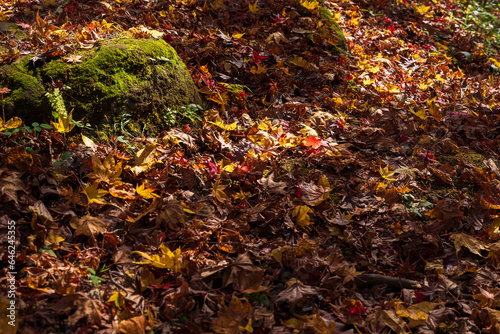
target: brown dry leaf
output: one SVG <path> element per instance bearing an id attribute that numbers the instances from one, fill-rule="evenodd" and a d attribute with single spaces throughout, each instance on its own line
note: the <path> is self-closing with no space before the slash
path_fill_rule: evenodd
<path id="1" fill-rule="evenodd" d="M 97 235 L 105 233 L 107 230 L 107 224 L 98 218 L 97 217 L 93 217 L 88 214 L 80 218 L 73 218 L 70 223 L 71 226 L 74 230 L 75 228 L 74 237 L 82 235 L 87 236 L 94 240 Z"/>
<path id="2" fill-rule="evenodd" d="M 218 313 L 218 318 L 212 322 L 212 326 L 213 330 L 217 333 L 230 334 L 242 333 L 242 329 L 244 329 L 250 323 L 251 325 L 251 320 L 247 321 L 247 317 L 252 313 L 253 309 L 251 305 L 246 298 L 239 298 L 233 295 L 229 305 L 223 305 L 221 310 Z"/>
<path id="3" fill-rule="evenodd" d="M 293 309 L 295 305 L 301 301 L 305 298 L 310 297 L 314 297 L 319 295 L 319 289 L 316 287 L 305 285 L 298 283 L 294 283 L 289 287 L 284 290 L 280 293 L 279 293 L 275 302 L 279 304 L 280 303 L 287 303 L 290 309 Z"/>
<path id="4" fill-rule="evenodd" d="M 390 328 L 398 334 L 405 334 L 408 332 L 404 329 L 406 328 L 406 323 L 398 316 L 394 310 L 383 310 L 379 309 L 368 317 L 370 324 L 371 322 L 371 327 L 373 331 L 378 333 L 382 331 L 386 326 Z"/>
<path id="5" fill-rule="evenodd" d="M 302 200 L 307 204 L 311 206 L 315 206 L 319 204 L 325 200 L 329 198 L 329 193 L 332 189 L 327 179 L 322 175 L 319 180 L 317 185 L 312 183 L 301 182 L 300 186 L 302 190 Z"/>
<path id="6" fill-rule="evenodd" d="M 215 198 L 220 202 L 223 202 L 231 200 L 230 199 L 224 191 L 224 189 L 228 186 L 222 185 L 220 185 L 221 180 L 220 179 L 213 183 L 212 186 L 212 192 Z"/>
<path id="7" fill-rule="evenodd" d="M 101 325 L 102 316 L 101 311 L 102 307 L 102 303 L 98 300 L 90 298 L 86 295 L 80 292 L 79 291 L 76 295 L 75 305 L 78 307 L 74 314 L 70 315 L 68 319 L 68 323 L 72 326 L 75 326 L 80 320 L 85 319 L 85 323 L 90 324 L 94 324 Z"/>
<path id="8" fill-rule="evenodd" d="M 188 148 L 194 150 L 196 149 L 195 140 L 193 137 L 186 133 L 178 129 L 174 128 L 170 130 L 166 133 L 166 134 L 162 139 L 165 144 L 169 144 L 170 143 L 175 145 L 179 145 L 179 143 L 185 144 Z"/>
<path id="9" fill-rule="evenodd" d="M 486 246 L 479 240 L 469 235 L 462 233 L 458 233 L 450 236 L 450 239 L 454 241 L 455 248 L 457 253 L 461 250 L 462 246 L 466 248 L 471 252 L 480 256 L 482 256 L 481 254 L 481 250 L 487 250 Z"/>
<path id="10" fill-rule="evenodd" d="M 11 171 L 5 168 L 0 168 L 0 198 L 1 202 L 5 203 L 11 201 L 11 200 L 18 204 L 18 196 L 17 192 L 20 191 L 27 193 L 27 188 L 23 181 L 20 179 L 21 173 L 15 171 Z"/>
<path id="11" fill-rule="evenodd" d="M 142 315 L 125 320 L 123 320 L 119 323 L 118 328 L 119 333 L 126 334 L 146 334 L 146 328 L 148 324 L 147 319 Z"/>
<path id="12" fill-rule="evenodd" d="M 129 167 L 130 171 L 136 176 L 137 176 L 143 172 L 148 171 L 152 167 L 155 162 L 154 158 L 156 149 L 156 146 L 152 144 L 148 144 L 148 145 L 139 151 L 134 158 L 135 165 L 137 166 Z"/>
<path id="13" fill-rule="evenodd" d="M 111 187 L 109 188 L 109 192 L 113 197 L 120 198 L 126 200 L 134 200 L 136 197 L 136 191 L 132 184 L 128 183 L 122 183 L 120 184 L 115 184 Z"/>
<path id="14" fill-rule="evenodd" d="M 274 179 L 274 173 L 270 173 L 268 177 L 266 178 L 262 178 L 259 180 L 257 182 L 266 189 L 269 193 L 280 194 L 284 195 L 288 192 L 286 192 L 287 183 L 285 182 L 275 182 Z"/>
<path id="15" fill-rule="evenodd" d="M 224 275 L 224 286 L 231 284 L 235 290 L 246 293 L 254 293 L 262 290 L 261 286 L 264 276 L 264 270 L 261 268 L 253 264 L 247 253 L 245 253 L 238 256 L 234 262 L 229 266 L 228 270 Z"/>
<path id="16" fill-rule="evenodd" d="M 45 205 L 42 201 L 36 201 L 33 206 L 29 206 L 29 208 L 37 217 L 38 218 L 44 221 L 48 221 L 53 222 L 54 220 L 49 211 Z"/>
<path id="17" fill-rule="evenodd" d="M 335 333 L 335 329 L 336 325 L 335 321 L 325 319 L 319 313 L 308 316 L 298 316 L 294 318 L 288 320 L 284 323 L 286 327 L 295 329 L 296 330 L 300 330 L 300 332 L 313 333 Z"/>
<path id="18" fill-rule="evenodd" d="M 97 183 L 104 182 L 108 184 L 120 184 L 121 182 L 120 176 L 122 171 L 122 163 L 120 162 L 115 163 L 113 153 L 110 153 L 105 159 L 102 163 L 96 156 L 93 156 L 92 159 L 93 172 L 88 175 L 88 177 L 94 179 Z"/>
<path id="19" fill-rule="evenodd" d="M 168 201 L 163 207 L 161 212 L 158 215 L 156 219 L 156 224 L 159 225 L 166 224 L 170 229 L 175 231 L 179 229 L 179 223 L 183 224 L 185 223 L 184 216 L 184 209 L 181 202 L 173 199 Z"/>
<path id="20" fill-rule="evenodd" d="M 24 171 L 33 165 L 33 158 L 31 154 L 27 152 L 24 147 L 20 146 L 11 149 L 8 153 L 5 158 L 5 164 L 14 166 L 17 170 Z"/>

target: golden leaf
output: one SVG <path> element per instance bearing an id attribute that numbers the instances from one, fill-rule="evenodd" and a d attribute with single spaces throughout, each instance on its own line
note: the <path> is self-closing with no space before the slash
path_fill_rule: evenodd
<path id="1" fill-rule="evenodd" d="M 105 196 L 108 192 L 108 191 L 101 189 L 97 189 L 100 183 L 96 182 L 90 186 L 90 182 L 82 192 L 86 195 L 88 200 L 88 204 L 94 203 L 99 204 L 107 204 L 107 202 L 101 198 Z"/>
<path id="2" fill-rule="evenodd" d="M 310 225 L 314 224 L 314 223 L 310 221 L 309 213 L 313 213 L 313 210 L 307 206 L 305 205 L 301 205 L 303 206 L 298 206 L 291 212 L 292 218 L 295 218 L 297 224 L 301 227 L 308 231 L 310 230 L 309 224 Z"/>
<path id="3" fill-rule="evenodd" d="M 259 12 L 259 8 L 257 6 L 258 2 L 259 1 L 255 0 L 253 4 L 250 3 L 250 0 L 248 3 L 249 9 L 253 14 L 257 14 Z"/>
<path id="4" fill-rule="evenodd" d="M 385 168 L 380 167 L 379 172 L 381 176 L 385 179 L 389 181 L 395 181 L 396 179 L 392 177 L 396 172 L 395 171 L 391 171 L 389 170 L 389 166 L 383 167 Z"/>
<path id="5" fill-rule="evenodd" d="M 150 255 L 146 253 L 138 251 L 133 251 L 131 254 L 135 253 L 140 255 L 146 259 L 146 261 L 140 262 L 134 262 L 134 264 L 144 264 L 153 266 L 157 268 L 168 269 L 172 270 L 175 273 L 179 273 L 181 269 L 181 250 L 179 246 L 173 253 L 165 244 L 161 244 L 160 248 L 161 250 L 161 255 Z"/>
<path id="6" fill-rule="evenodd" d="M 53 126 L 56 130 L 57 132 L 64 133 L 70 132 L 75 126 L 75 124 L 71 123 L 72 119 L 72 114 L 73 110 L 71 110 L 71 112 L 65 117 L 61 115 L 57 120 L 57 123 L 51 122 Z"/>
<path id="7" fill-rule="evenodd" d="M 136 186 L 136 190 L 139 195 L 146 199 L 151 199 L 157 197 L 155 198 L 161 197 L 157 194 L 153 192 L 157 189 L 147 187 L 145 183 L 142 183 L 139 187 L 139 185 Z"/>
<path id="8" fill-rule="evenodd" d="M 313 10 L 319 7 L 319 2 L 315 0 L 300 0 L 300 4 L 307 9 L 312 10 Z"/>
<path id="9" fill-rule="evenodd" d="M 2 118 L 0 118 L 0 131 L 4 131 L 10 129 L 14 129 L 22 126 L 22 121 L 21 119 L 17 117 L 14 117 L 4 123 Z"/>
<path id="10" fill-rule="evenodd" d="M 216 182 L 212 184 L 212 192 L 214 196 L 218 201 L 223 202 L 230 200 L 226 193 L 225 195 L 224 189 L 228 186 L 220 185 L 220 181 L 222 180 L 217 180 Z"/>

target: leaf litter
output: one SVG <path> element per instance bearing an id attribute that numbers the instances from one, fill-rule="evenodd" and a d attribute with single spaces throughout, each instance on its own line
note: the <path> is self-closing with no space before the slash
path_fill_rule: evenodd
<path id="1" fill-rule="evenodd" d="M 205 110 L 202 124 L 168 129 L 159 139 L 114 137 L 109 144 L 96 142 L 85 136 L 69 140 L 66 133 L 72 129 L 71 114 L 54 124 L 57 130 L 1 136 L 0 198 L 2 203 L 0 228 L 7 236 L 8 220 L 16 220 L 16 257 L 19 333 L 45 332 L 106 333 L 446 333 L 500 332 L 499 277 L 500 238 L 499 107 L 499 78 L 490 65 L 498 65 L 499 53 L 486 53 L 481 35 L 469 35 L 463 28 L 463 13 L 454 1 L 417 2 L 413 1 L 230 1 L 178 0 L 174 1 L 24 2 L 2 0 L 0 20 L 15 22 L 27 37 L 21 42 L 14 33 L 1 31 L 1 64 L 12 64 L 21 54 L 36 54 L 33 63 L 61 56 L 69 62 L 81 61 L 69 54 L 73 49 L 94 47 L 99 40 L 124 32 L 137 38 L 162 38 L 176 48 L 210 106 Z M 327 8 L 346 35 L 347 52 L 338 52 L 339 42 L 323 13 Z M 2 120 L 2 132 L 19 127 L 18 120 Z M 53 165 L 66 152 L 73 153 L 64 163 Z M 7 242 L 0 246 L 7 260 Z"/>

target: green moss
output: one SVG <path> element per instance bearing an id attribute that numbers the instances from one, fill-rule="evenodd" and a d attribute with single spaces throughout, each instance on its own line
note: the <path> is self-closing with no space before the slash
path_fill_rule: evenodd
<path id="1" fill-rule="evenodd" d="M 337 51 L 341 51 L 346 52 L 347 48 L 346 39 L 343 33 L 338 24 L 334 18 L 331 12 L 327 7 L 321 6 L 319 9 L 320 18 L 328 23 L 327 27 L 329 28 L 335 37 L 337 43 L 333 46 Z"/>
<path id="2" fill-rule="evenodd" d="M 485 167 L 483 162 L 485 159 L 484 155 L 475 151 L 471 149 L 462 149 L 457 152 L 452 154 L 443 154 L 438 157 L 439 161 L 448 165 L 453 166 L 459 164 L 461 160 L 471 164 L 477 167 Z"/>
<path id="3" fill-rule="evenodd" d="M 35 67 L 27 62 L 32 56 L 22 58 L 20 62 L 0 69 L 0 75 L 7 79 L 0 79 L 0 84 L 8 84 L 13 91 L 5 101 L 11 106 L 12 114 L 21 118 L 26 122 L 47 120 L 50 116 L 50 106 L 43 96 L 44 91 L 51 89 L 51 83 L 59 80 L 71 88 L 64 97 L 68 111 L 74 109 L 73 118 L 97 126 L 101 132 L 113 129 L 115 124 L 123 126 L 123 118 L 125 114 L 130 115 L 126 128 L 136 134 L 156 134 L 164 124 L 161 116 L 166 113 L 167 108 L 178 108 L 191 103 L 202 104 L 201 99 L 189 73 L 173 48 L 162 40 L 128 38 L 128 36 L 102 41 L 91 49 L 78 51 L 76 55 L 81 56 L 81 62 L 74 64 L 67 63 L 62 59 L 51 60 L 41 67 Z"/>

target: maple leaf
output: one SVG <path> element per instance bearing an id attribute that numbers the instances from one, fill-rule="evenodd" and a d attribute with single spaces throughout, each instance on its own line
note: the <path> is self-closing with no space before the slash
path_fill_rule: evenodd
<path id="1" fill-rule="evenodd" d="M 300 0 L 300 4 L 307 9 L 312 10 L 317 9 L 319 6 L 319 2 L 315 0 Z"/>
<path id="2" fill-rule="evenodd" d="M 158 215 L 155 222 L 159 225 L 164 223 L 172 230 L 178 230 L 179 228 L 178 223 L 185 224 L 184 215 L 184 208 L 179 200 L 172 199 L 168 200 L 162 211 Z"/>
<path id="3" fill-rule="evenodd" d="M 231 200 L 230 199 L 224 191 L 224 189 L 228 186 L 222 185 L 220 185 L 221 180 L 220 179 L 213 183 L 212 186 L 212 192 L 215 198 L 220 202 L 223 202 Z"/>
<path id="4" fill-rule="evenodd" d="M 107 302 L 112 303 L 114 303 L 117 308 L 121 308 L 121 307 L 125 306 L 125 300 L 124 298 L 126 295 L 120 291 L 114 291 L 111 295 Z"/>
<path id="5" fill-rule="evenodd" d="M 71 227 L 75 229 L 75 236 L 83 235 L 91 238 L 95 240 L 96 235 L 105 233 L 107 230 L 107 226 L 105 222 L 96 217 L 93 217 L 87 214 L 87 215 L 80 218 L 73 218 L 70 223 Z"/>
<path id="6" fill-rule="evenodd" d="M 458 234 L 454 234 L 449 238 L 454 241 L 455 249 L 456 247 L 456 252 L 458 253 L 462 247 L 466 248 L 471 252 L 480 256 L 482 256 L 481 254 L 481 250 L 487 250 L 487 249 L 483 243 L 475 238 L 469 235 L 462 233 L 456 233 Z"/>
<path id="7" fill-rule="evenodd" d="M 76 55 L 74 54 L 68 57 L 64 57 L 63 59 L 67 62 L 73 64 L 79 63 L 83 61 L 80 59 L 84 56 L 80 55 Z"/>
<path id="8" fill-rule="evenodd" d="M 253 312 L 253 307 L 246 298 L 239 298 L 233 294 L 229 305 L 223 305 L 220 311 L 218 311 L 218 317 L 212 323 L 213 330 L 217 333 L 242 333 L 244 329 L 252 334 L 253 330 L 251 326 L 251 318 L 247 323 L 246 319 Z"/>
<path id="9" fill-rule="evenodd" d="M 314 137 L 315 136 L 310 136 L 312 137 L 305 138 L 302 142 L 304 146 L 311 147 L 312 149 L 316 149 L 321 146 L 327 146 L 326 142 L 323 139 Z"/>
<path id="10" fill-rule="evenodd" d="M 249 1 L 248 2 L 249 9 L 251 13 L 256 14 L 259 12 L 259 8 L 257 7 L 258 3 L 258 2 L 259 1 L 255 0 L 253 4 Z"/>
<path id="11" fill-rule="evenodd" d="M 57 120 L 57 123 L 51 122 L 51 123 L 56 130 L 57 132 L 64 133 L 70 132 L 75 126 L 76 124 L 71 122 L 72 120 L 72 114 L 73 110 L 71 110 L 71 111 L 66 117 L 61 115 L 59 117 Z"/>
<path id="12" fill-rule="evenodd" d="M 0 131 L 4 131 L 9 129 L 13 129 L 21 127 L 22 123 L 22 121 L 21 119 L 17 117 L 13 117 L 6 122 L 4 123 L 2 118 L 0 118 Z"/>
<path id="13" fill-rule="evenodd" d="M 135 166 L 129 168 L 132 173 L 137 176 L 143 172 L 148 171 L 152 167 L 155 162 L 154 158 L 156 149 L 156 146 L 153 144 L 149 144 L 142 149 L 138 151 L 134 158 Z"/>
<path id="14" fill-rule="evenodd" d="M 148 199 L 156 198 L 161 197 L 157 194 L 153 192 L 157 189 L 146 187 L 148 186 L 144 183 L 140 184 L 142 185 L 137 185 L 136 188 L 137 193 L 144 198 L 147 199 Z"/>
<path id="15" fill-rule="evenodd" d="M 96 156 L 92 156 L 92 161 L 93 173 L 89 173 L 87 177 L 93 178 L 98 183 L 103 182 L 109 184 L 121 184 L 120 176 L 122 171 L 122 163 L 120 162 L 116 163 L 113 157 L 113 153 L 110 153 L 105 159 L 102 163 Z"/>
<path id="16" fill-rule="evenodd" d="M 101 198 L 108 194 L 108 191 L 102 189 L 98 189 L 99 184 L 100 183 L 96 182 L 91 185 L 90 183 L 89 183 L 82 192 L 86 195 L 88 200 L 88 204 L 94 203 L 99 204 L 107 204 L 107 202 Z"/>
<path id="17" fill-rule="evenodd" d="M 387 166 L 383 168 L 381 166 L 379 172 L 381 176 L 385 179 L 389 181 L 395 181 L 396 179 L 392 177 L 396 172 L 397 171 L 390 171 L 389 166 Z"/>
<path id="18" fill-rule="evenodd" d="M 164 269 L 168 269 L 172 270 L 176 274 L 180 272 L 181 268 L 181 250 L 179 246 L 173 253 L 165 244 L 161 244 L 160 247 L 161 251 L 161 255 L 150 255 L 146 253 L 139 251 L 134 251 L 130 254 L 138 254 L 145 258 L 147 261 L 139 262 L 133 262 L 136 264 L 143 264 L 150 265 L 154 267 Z"/>
<path id="19" fill-rule="evenodd" d="M 309 213 L 313 213 L 313 210 L 307 206 L 305 205 L 301 205 L 303 206 L 298 206 L 291 212 L 292 218 L 295 218 L 296 222 L 299 226 L 303 228 L 307 231 L 311 230 L 310 229 L 309 225 L 315 224 L 314 223 L 310 221 L 310 218 Z"/>

